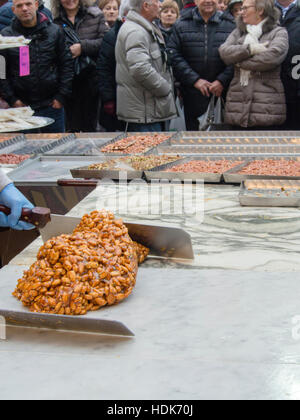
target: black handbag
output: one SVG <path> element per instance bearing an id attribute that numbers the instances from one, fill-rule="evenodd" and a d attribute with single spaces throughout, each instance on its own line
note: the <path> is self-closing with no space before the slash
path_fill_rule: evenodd
<path id="1" fill-rule="evenodd" d="M 75 58 L 74 61 L 74 72 L 75 76 L 78 76 L 90 71 L 96 69 L 96 63 L 88 56 L 84 56 L 80 56 Z M 66 36 L 66 41 L 70 46 L 77 43 L 81 43 L 81 41 L 76 32 L 66 24 L 63 24 L 63 29 Z"/>

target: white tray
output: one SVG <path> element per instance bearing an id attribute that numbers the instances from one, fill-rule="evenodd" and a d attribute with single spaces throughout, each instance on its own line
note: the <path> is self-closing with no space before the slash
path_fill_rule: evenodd
<path id="1" fill-rule="evenodd" d="M 37 125 L 34 126 L 30 128 L 19 128 L 16 132 L 16 128 L 10 128 L 12 129 L 7 128 L 3 129 L 2 127 L 1 129 L 1 122 L 0 125 L 0 133 L 19 132 L 27 131 L 30 130 L 34 130 L 40 128 L 45 127 L 54 123 L 55 121 L 56 120 L 46 117 L 31 117 L 31 119 L 35 119 L 37 121 Z M 43 120 L 42 121 L 39 125 L 38 122 L 39 120 Z M 15 124 L 13 121 L 12 124 Z"/>

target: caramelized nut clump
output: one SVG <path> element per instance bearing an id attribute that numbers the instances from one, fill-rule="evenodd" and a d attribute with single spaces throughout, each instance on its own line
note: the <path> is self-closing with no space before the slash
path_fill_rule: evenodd
<path id="1" fill-rule="evenodd" d="M 104 211 L 94 211 L 89 215 L 85 215 L 72 234 L 60 236 L 49 240 L 40 249 L 36 261 L 18 282 L 17 287 L 13 294 L 18 299 L 33 312 L 67 315 L 83 315 L 90 311 L 94 311 L 106 305 L 112 305 L 121 301 L 130 295 L 135 285 L 138 266 L 138 262 L 142 262 L 148 254 L 149 250 L 143 246 L 135 243 L 130 238 L 126 227 L 121 220 L 115 219 L 112 213 Z"/>

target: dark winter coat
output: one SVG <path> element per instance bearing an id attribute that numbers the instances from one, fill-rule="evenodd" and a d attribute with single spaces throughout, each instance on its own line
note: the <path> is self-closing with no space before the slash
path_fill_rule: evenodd
<path id="1" fill-rule="evenodd" d="M 281 25 L 287 29 L 289 37 L 289 47 L 288 54 L 282 66 L 282 71 L 281 75 L 285 90 L 286 98 L 288 103 L 300 102 L 300 68 L 298 71 L 299 79 L 295 80 L 292 73 L 293 69 L 299 62 L 293 63 L 292 61 L 294 56 L 300 56 L 300 0 L 299 0 L 298 4 L 289 10 L 284 19 L 281 19 Z"/>
<path id="2" fill-rule="evenodd" d="M 72 91 L 73 65 L 72 58 L 65 44 L 64 35 L 58 26 L 50 22 L 46 16 L 38 12 L 38 24 L 33 28 L 24 28 L 21 24 L 18 19 L 14 19 L 11 25 L 2 31 L 2 36 L 17 36 L 22 35 L 31 40 L 29 45 L 30 53 L 30 76 L 19 77 L 19 48 L 13 48 L 2 51 L 1 54 L 5 57 L 7 66 L 6 72 L 7 76 L 7 80 L 0 80 L 0 90 L 4 99 L 12 106 L 17 100 L 21 100 L 24 104 L 29 105 L 34 109 L 47 107 L 55 98 L 63 104 Z"/>
<path id="3" fill-rule="evenodd" d="M 0 9 L 0 31 L 6 27 L 10 25 L 15 15 L 14 14 L 12 10 L 12 0 L 9 0 L 8 2 L 3 5 Z M 49 9 L 47 9 L 42 3 L 39 8 L 39 11 L 46 15 L 51 22 L 52 20 L 52 15 Z"/>
<path id="4" fill-rule="evenodd" d="M 99 54 L 99 51 L 104 35 L 109 29 L 102 12 L 97 6 L 93 6 L 86 8 L 81 8 L 77 14 L 74 25 L 69 21 L 63 8 L 60 8 L 60 16 L 53 21 L 60 26 L 66 25 L 72 28 L 77 34 L 81 41 L 82 55 L 88 56 L 96 62 Z"/>
<path id="5" fill-rule="evenodd" d="M 105 35 L 102 43 L 100 48 L 99 55 L 97 63 L 97 72 L 99 76 L 99 90 L 101 98 L 104 103 L 114 101 L 116 101 L 116 88 L 117 90 L 115 75 L 116 71 L 116 67 L 115 48 L 119 31 L 123 23 L 122 20 L 118 19 L 115 24 Z"/>
<path id="6" fill-rule="evenodd" d="M 163 26 L 160 20 L 158 20 L 157 23 L 157 25 L 161 31 L 165 41 L 166 45 L 168 45 L 170 38 L 173 32 L 173 25 L 171 28 L 167 29 Z"/>
<path id="7" fill-rule="evenodd" d="M 218 49 L 226 40 L 229 35 L 235 28 L 235 24 L 230 20 L 225 17 L 219 11 L 214 14 L 206 24 L 199 12 L 198 7 L 190 10 L 173 26 L 173 33 L 168 44 L 168 48 L 176 81 L 180 83 L 185 106 L 186 115 L 195 120 L 206 111 L 208 105 L 209 99 L 201 94 L 201 92 L 193 87 L 195 83 L 200 79 L 205 79 L 211 82 L 219 80 L 226 89 L 229 85 L 233 76 L 233 68 L 226 66 L 220 57 Z"/>
<path id="8" fill-rule="evenodd" d="M 80 40 L 82 51 L 82 56 L 88 56 L 93 60 L 94 66 L 85 70 L 74 78 L 72 90 L 72 97 L 68 103 L 66 109 L 66 125 L 68 131 L 77 131 L 91 132 L 96 131 L 99 96 L 97 87 L 98 83 L 98 76 L 96 68 L 96 62 L 98 58 L 100 47 L 105 33 L 109 31 L 109 27 L 106 23 L 102 12 L 97 6 L 82 6 L 79 10 L 76 16 L 74 25 L 67 17 L 66 13 L 62 7 L 57 8 L 54 15 L 55 22 L 61 26 L 67 26 L 75 32 Z M 57 17 L 56 13 L 60 14 Z"/>

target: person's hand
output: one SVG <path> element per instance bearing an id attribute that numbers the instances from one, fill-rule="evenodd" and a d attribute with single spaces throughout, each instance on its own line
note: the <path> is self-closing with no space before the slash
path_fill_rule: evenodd
<path id="1" fill-rule="evenodd" d="M 30 230 L 35 228 L 35 226 L 25 222 L 19 220 L 21 216 L 22 210 L 23 208 L 27 208 L 31 209 L 34 207 L 13 184 L 8 184 L 0 193 L 0 204 L 1 204 L 11 209 L 11 213 L 8 217 L 4 213 L 0 212 L 0 227 L 6 227 L 11 228 L 15 230 Z"/>
<path id="2" fill-rule="evenodd" d="M 221 96 L 223 92 L 224 88 L 221 82 L 217 80 L 211 84 L 211 85 L 209 89 L 211 93 L 217 97 L 221 97 Z"/>
<path id="3" fill-rule="evenodd" d="M 72 58 L 74 58 L 79 57 L 82 53 L 82 51 L 81 44 L 79 43 L 75 44 L 73 44 L 70 48 L 70 50 L 72 54 Z"/>
<path id="4" fill-rule="evenodd" d="M 210 90 L 211 83 L 204 79 L 199 79 L 194 85 L 194 87 L 200 91 L 201 91 L 202 95 L 205 96 L 210 97 L 210 93 L 209 88 Z"/>
<path id="5" fill-rule="evenodd" d="M 259 54 L 267 51 L 267 47 L 269 43 L 270 42 L 263 42 L 265 43 L 249 44 L 250 50 L 251 55 Z"/>
<path id="6" fill-rule="evenodd" d="M 109 115 L 112 116 L 116 115 L 116 103 L 113 101 L 108 102 L 104 103 L 103 109 L 104 107 L 104 112 Z"/>
<path id="7" fill-rule="evenodd" d="M 63 106 L 58 100 L 54 99 L 51 104 L 52 108 L 57 109 L 62 109 L 63 107 Z"/>
<path id="8" fill-rule="evenodd" d="M 26 106 L 21 100 L 17 100 L 13 105 L 14 108 L 24 107 Z"/>

